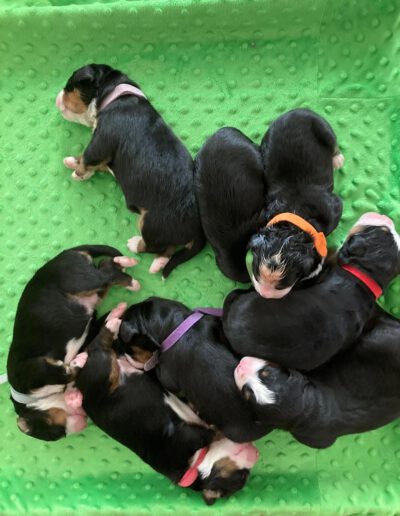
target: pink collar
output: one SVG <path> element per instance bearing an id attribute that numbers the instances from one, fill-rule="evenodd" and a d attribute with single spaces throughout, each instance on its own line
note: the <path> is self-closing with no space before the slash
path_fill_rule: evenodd
<path id="1" fill-rule="evenodd" d="M 118 98 L 122 96 L 129 95 L 135 95 L 141 97 L 146 98 L 143 92 L 138 88 L 132 85 L 123 83 L 116 86 L 113 91 L 106 96 L 103 100 L 100 106 L 99 111 L 103 110 L 106 107 L 112 102 Z"/>
<path id="2" fill-rule="evenodd" d="M 376 299 L 377 299 L 381 296 L 383 291 L 379 284 L 373 279 L 369 276 L 355 267 L 350 265 L 342 265 L 341 268 L 353 275 L 358 279 L 372 292 Z"/>
<path id="3" fill-rule="evenodd" d="M 185 472 L 181 479 L 178 483 L 179 486 L 184 487 L 188 487 L 192 485 L 195 481 L 199 475 L 198 468 L 203 461 L 208 451 L 208 446 L 200 449 L 198 456 L 196 460 L 192 466 Z"/>

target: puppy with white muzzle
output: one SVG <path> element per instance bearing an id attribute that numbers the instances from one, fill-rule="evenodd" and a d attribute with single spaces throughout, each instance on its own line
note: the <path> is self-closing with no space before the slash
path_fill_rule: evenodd
<path id="1" fill-rule="evenodd" d="M 253 236 L 249 243 L 249 271 L 256 291 L 264 298 L 281 298 L 288 294 L 294 286 L 300 287 L 303 280 L 317 276 L 327 255 L 326 237 L 338 226 L 342 211 L 342 203 L 339 197 L 333 193 L 333 170 L 343 165 L 344 160 L 343 155 L 339 153 L 335 134 L 330 126 L 322 117 L 307 109 L 295 109 L 277 118 L 271 125 L 261 142 L 261 154 L 264 162 L 266 191 L 267 191 L 265 219 L 266 226 Z"/>
<path id="2" fill-rule="evenodd" d="M 263 423 L 289 431 L 299 442 L 314 448 L 325 448 L 332 445 L 339 436 L 369 431 L 380 427 L 400 417 L 400 321 L 389 315 L 376 306 L 376 311 L 363 334 L 353 342 L 351 348 L 336 357 L 324 366 L 306 375 L 293 370 L 288 370 L 272 364 L 258 358 L 244 357 L 235 371 L 236 385 Z"/>
<path id="3" fill-rule="evenodd" d="M 74 170 L 72 177 L 81 180 L 90 178 L 96 170 L 110 170 L 120 185 L 129 209 L 139 215 L 139 227 L 142 236 L 134 236 L 128 242 L 128 247 L 133 253 L 149 252 L 157 255 L 150 268 L 151 274 L 163 270 L 164 279 L 178 265 L 199 253 L 205 243 L 194 192 L 193 161 L 188 151 L 136 84 L 127 75 L 106 65 L 90 64 L 75 71 L 57 96 L 56 105 L 65 119 L 93 127 L 93 135 L 82 156 L 64 158 L 65 165 Z"/>
<path id="4" fill-rule="evenodd" d="M 72 364 L 73 359 L 91 335 L 96 331 L 95 308 L 113 285 L 121 285 L 130 290 L 138 290 L 141 285 L 123 270 L 136 264 L 135 259 L 122 256 L 116 248 L 99 245 L 83 245 L 62 252 L 40 268 L 27 284 L 20 298 L 15 319 L 12 341 L 7 362 L 7 374 L 11 389 L 11 399 L 18 417 L 17 424 L 20 430 L 29 436 L 48 441 L 60 439 L 70 433 L 81 431 L 86 425 L 85 414 L 79 407 L 75 409 L 68 404 L 68 398 L 71 394 L 66 385 L 73 383 L 77 370 Z M 93 263 L 95 257 L 106 257 L 97 264 Z"/>
<path id="5" fill-rule="evenodd" d="M 105 324 L 96 337 L 88 346 L 85 352 L 79 355 L 74 364 L 81 369 L 75 381 L 82 395 L 81 401 L 84 409 L 96 425 L 112 437 L 135 453 L 154 469 L 180 486 L 202 492 L 205 502 L 211 506 L 218 498 L 228 497 L 243 487 L 248 479 L 250 470 L 258 460 L 258 451 L 251 443 L 239 444 L 218 435 L 201 420 L 184 402 L 162 388 L 154 375 L 144 372 L 142 364 L 123 354 L 118 354 L 119 344 L 116 340 L 126 306 L 123 302 L 110 313 Z"/>
<path id="6" fill-rule="evenodd" d="M 351 345 L 360 335 L 375 308 L 376 299 L 381 295 L 383 290 L 400 272 L 399 236 L 391 219 L 377 213 L 366 213 L 356 222 L 338 253 L 334 264 L 327 264 L 323 271 L 308 287 L 293 290 L 282 299 L 264 299 L 253 291 L 235 290 L 228 295 L 224 303 L 223 318 L 224 331 L 234 350 L 242 356 L 248 355 L 266 359 L 286 367 L 303 370 L 312 370 L 327 362 L 332 356 Z"/>

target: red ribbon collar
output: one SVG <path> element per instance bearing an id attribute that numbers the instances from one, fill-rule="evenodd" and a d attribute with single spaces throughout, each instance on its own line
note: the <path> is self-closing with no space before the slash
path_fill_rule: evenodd
<path id="1" fill-rule="evenodd" d="M 358 279 L 372 292 L 376 299 L 377 299 L 381 296 L 383 291 L 379 284 L 373 279 L 369 276 L 355 267 L 350 265 L 342 265 L 341 268 L 353 275 Z"/>
<path id="2" fill-rule="evenodd" d="M 200 448 L 200 451 L 196 460 L 191 467 L 187 470 L 178 483 L 179 486 L 184 487 L 188 487 L 192 485 L 195 481 L 199 475 L 198 468 L 203 461 L 208 451 L 208 447 Z"/>

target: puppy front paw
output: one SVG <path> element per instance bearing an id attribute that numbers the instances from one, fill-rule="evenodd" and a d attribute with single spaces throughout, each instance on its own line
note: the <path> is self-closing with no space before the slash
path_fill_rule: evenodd
<path id="1" fill-rule="evenodd" d="M 157 273 L 165 268 L 170 259 L 170 257 L 162 256 L 157 256 L 153 261 L 149 269 L 149 273 L 153 274 Z"/>
<path id="2" fill-rule="evenodd" d="M 116 263 L 122 267 L 125 268 L 133 267 L 133 266 L 137 265 L 138 261 L 134 258 L 129 257 L 125 256 L 118 256 L 113 258 L 114 263 Z"/>
<path id="3" fill-rule="evenodd" d="M 141 244 L 142 238 L 141 236 L 134 236 L 127 241 L 127 246 L 130 251 L 136 253 L 140 252 L 139 247 L 140 242 Z"/>
<path id="4" fill-rule="evenodd" d="M 120 302 L 116 307 L 111 310 L 106 319 L 106 323 L 107 322 L 113 319 L 120 319 L 126 310 L 127 308 L 127 303 L 125 302 Z"/>
<path id="5" fill-rule="evenodd" d="M 82 369 L 85 365 L 87 361 L 88 357 L 88 353 L 86 352 L 80 352 L 70 363 L 70 367 L 75 369 L 76 368 Z"/>
<path id="6" fill-rule="evenodd" d="M 77 389 L 75 388 L 70 388 L 72 389 L 67 389 L 64 394 L 64 398 L 66 405 L 70 408 L 74 410 L 76 410 L 82 407 L 83 397 L 82 393 Z"/>
<path id="7" fill-rule="evenodd" d="M 141 285 L 138 280 L 132 279 L 131 285 L 128 285 L 126 288 L 131 291 L 136 291 L 140 290 L 141 286 Z"/>
<path id="8" fill-rule="evenodd" d="M 343 167 L 345 159 L 343 154 L 341 153 L 337 153 L 339 154 L 335 154 L 333 158 L 333 168 L 335 169 L 339 169 Z"/>
<path id="9" fill-rule="evenodd" d="M 80 158 L 72 156 L 67 156 L 69 157 L 64 158 L 63 162 L 66 167 L 75 171 L 78 167 L 80 163 Z"/>

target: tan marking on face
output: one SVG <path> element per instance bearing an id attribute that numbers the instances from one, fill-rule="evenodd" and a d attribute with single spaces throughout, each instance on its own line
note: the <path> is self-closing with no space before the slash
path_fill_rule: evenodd
<path id="1" fill-rule="evenodd" d="M 365 227 L 366 226 L 357 225 L 353 227 L 349 230 L 348 237 L 349 237 L 357 233 L 362 232 Z"/>
<path id="2" fill-rule="evenodd" d="M 87 111 L 87 105 L 83 101 L 81 97 L 80 92 L 76 87 L 72 92 L 68 92 L 64 90 L 63 101 L 65 107 L 69 110 L 75 113 L 79 114 L 83 113 Z"/>
<path id="3" fill-rule="evenodd" d="M 133 345 L 131 347 L 132 354 L 132 358 L 142 363 L 146 362 L 152 357 L 153 353 L 147 350 L 145 350 L 137 346 Z"/>
<path id="4" fill-rule="evenodd" d="M 275 269 L 271 270 L 267 265 L 263 264 L 262 264 L 260 268 L 260 275 L 259 280 L 260 282 L 269 284 L 272 286 L 276 285 L 282 280 L 283 276 L 283 269 Z"/>
<path id="5" fill-rule="evenodd" d="M 192 241 L 185 245 L 185 247 L 189 250 L 191 250 L 192 246 L 193 248 L 194 241 Z"/>
<path id="6" fill-rule="evenodd" d="M 80 254 L 86 257 L 91 264 L 93 262 L 93 258 L 92 257 L 88 252 L 84 251 L 76 251 Z"/>
<path id="7" fill-rule="evenodd" d="M 268 371 L 266 370 L 261 370 L 259 373 L 260 376 L 265 378 L 266 377 L 268 376 Z"/>
<path id="8" fill-rule="evenodd" d="M 67 415 L 65 411 L 61 409 L 57 408 L 51 408 L 47 410 L 47 422 L 52 425 L 56 425 L 65 426 L 67 418 Z"/>
<path id="9" fill-rule="evenodd" d="M 218 471 L 218 475 L 224 478 L 229 478 L 238 468 L 236 464 L 229 458 L 228 457 L 224 457 L 215 462 L 214 468 L 215 467 L 216 467 Z"/>

